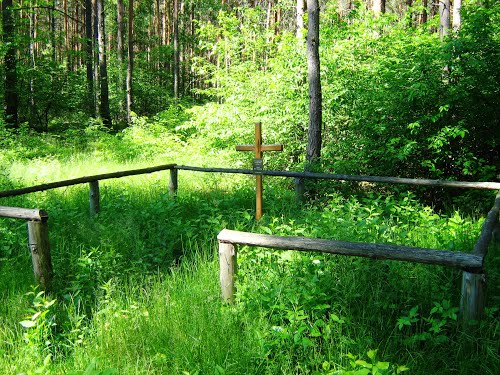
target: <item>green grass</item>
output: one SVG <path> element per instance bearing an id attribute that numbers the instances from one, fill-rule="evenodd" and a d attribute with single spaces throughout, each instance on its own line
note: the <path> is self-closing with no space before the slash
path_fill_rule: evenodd
<path id="1" fill-rule="evenodd" d="M 228 307 L 220 302 L 216 234 L 224 228 L 282 235 L 297 235 L 353 241 L 382 242 L 469 252 L 477 238 L 483 219 L 470 217 L 458 210 L 445 215 L 421 204 L 412 194 L 384 195 L 367 192 L 354 197 L 331 192 L 316 203 L 300 206 L 295 202 L 293 192 L 284 180 L 265 178 L 265 216 L 257 224 L 253 218 L 254 193 L 252 177 L 179 171 L 179 194 L 176 200 L 168 195 L 168 171 L 101 182 L 101 213 L 90 219 L 88 211 L 88 188 L 84 185 L 2 199 L 1 205 L 45 208 L 49 213 L 50 236 L 55 274 L 55 293 L 47 297 L 34 290 L 24 222 L 0 218 L 0 368 L 4 374 L 111 374 L 336 374 L 360 371 L 374 364 L 380 373 L 395 373 L 405 364 L 411 374 L 494 374 L 499 365 L 498 314 L 498 249 L 491 251 L 487 264 L 490 282 L 487 318 L 480 324 L 463 328 L 456 320 L 461 273 L 442 267 L 283 251 L 240 247 L 237 304 Z M 40 153 L 36 160 L 20 148 L 9 149 L 0 160 L 2 171 L 0 189 L 130 168 L 174 162 L 197 165 L 232 166 L 217 154 L 197 155 L 200 148 L 187 144 L 169 150 L 136 144 L 133 157 L 128 157 L 130 142 L 124 144 L 108 135 L 75 153 L 61 145 L 59 153 Z"/>

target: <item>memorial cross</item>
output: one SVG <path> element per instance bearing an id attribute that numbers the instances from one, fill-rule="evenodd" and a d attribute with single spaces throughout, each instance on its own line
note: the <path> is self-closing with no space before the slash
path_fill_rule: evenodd
<path id="1" fill-rule="evenodd" d="M 253 169 L 256 175 L 256 220 L 260 220 L 262 216 L 262 194 L 263 196 L 262 177 L 263 177 L 261 173 L 263 169 L 263 151 L 283 151 L 283 145 L 279 144 L 263 145 L 262 142 L 261 123 L 255 123 L 255 141 L 254 145 L 237 145 L 236 148 L 237 151 L 255 151 L 255 158 L 253 164 Z"/>

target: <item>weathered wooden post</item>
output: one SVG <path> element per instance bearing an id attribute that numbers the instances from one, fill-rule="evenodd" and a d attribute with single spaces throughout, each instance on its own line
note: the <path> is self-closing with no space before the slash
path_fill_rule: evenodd
<path id="1" fill-rule="evenodd" d="M 233 303 L 236 289 L 235 285 L 235 281 L 237 270 L 237 246 L 231 243 L 223 242 L 219 241 L 220 272 L 220 282 L 221 288 L 222 298 L 224 302 Z"/>
<path id="2" fill-rule="evenodd" d="M 177 195 L 178 185 L 178 170 L 173 167 L 170 170 L 170 174 L 169 191 L 170 195 L 174 197 Z"/>
<path id="3" fill-rule="evenodd" d="M 100 181 L 97 180 L 89 182 L 89 189 L 90 215 L 93 216 L 100 212 L 100 197 L 99 182 Z"/>
<path id="4" fill-rule="evenodd" d="M 480 320 L 484 314 L 486 283 L 486 274 L 476 274 L 463 271 L 461 294 L 460 309 L 460 314 L 463 321 L 476 320 Z"/>
<path id="5" fill-rule="evenodd" d="M 480 273 L 470 273 L 466 271 L 463 272 L 460 307 L 460 314 L 463 321 L 474 320 L 480 320 L 484 315 L 486 289 L 487 285 L 487 278 L 484 270 Z M 488 213 L 480 234 L 479 238 L 474 247 L 473 255 L 481 257 L 483 264 L 487 254 L 488 247 L 492 239 L 495 240 L 497 230 L 499 221 L 500 201 L 500 192 L 498 192 L 495 201 L 494 205 Z"/>
<path id="6" fill-rule="evenodd" d="M 304 203 L 305 199 L 305 186 L 303 180 L 303 178 L 298 177 L 294 177 L 294 185 L 297 203 Z"/>
<path id="7" fill-rule="evenodd" d="M 261 123 L 255 123 L 255 145 L 237 145 L 236 148 L 237 151 L 255 151 L 255 158 L 253 164 L 253 169 L 255 173 L 256 177 L 256 220 L 260 220 L 262 216 L 263 196 L 262 178 L 263 164 L 263 151 L 283 151 L 283 145 L 279 144 L 265 145 L 262 144 L 262 140 Z"/>
<path id="8" fill-rule="evenodd" d="M 50 251 L 50 247 L 48 233 L 48 215 L 45 211 L 40 211 L 40 220 L 27 220 L 29 246 L 31 254 L 35 279 L 40 286 L 47 292 L 51 290 L 51 286 L 53 275 L 53 271 Z"/>

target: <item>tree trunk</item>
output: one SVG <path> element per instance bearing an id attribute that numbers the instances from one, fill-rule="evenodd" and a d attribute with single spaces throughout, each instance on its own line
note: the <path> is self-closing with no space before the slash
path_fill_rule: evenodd
<path id="1" fill-rule="evenodd" d="M 99 67 L 100 99 L 100 115 L 105 126 L 110 127 L 112 126 L 112 122 L 110 114 L 109 103 L 109 92 L 107 68 L 105 34 L 105 15 L 103 3 L 103 0 L 96 0 L 97 7 L 98 29 L 99 62 Z"/>
<path id="2" fill-rule="evenodd" d="M 93 40 L 92 50 L 93 54 L 93 59 L 94 67 L 93 65 L 95 91 L 94 92 L 94 103 L 95 107 L 94 110 L 97 118 L 100 111 L 100 83 L 99 60 L 98 50 L 97 52 L 99 42 L 98 39 L 98 19 L 97 0 L 92 0 L 92 5 L 93 9 L 92 14 Z"/>
<path id="3" fill-rule="evenodd" d="M 36 14 L 33 12 L 29 14 L 29 33 L 30 37 L 29 48 L 29 54 L 30 68 L 34 71 L 36 67 L 36 50 L 35 46 L 36 34 Z M 30 75 L 29 86 L 29 123 L 33 126 L 36 122 L 37 115 L 36 112 L 36 105 L 35 96 L 36 96 L 34 84 L 34 77 Z M 33 2 L 31 1 L 29 2 L 30 8 L 34 7 L 33 6 Z"/>
<path id="4" fill-rule="evenodd" d="M 124 39 L 125 35 L 124 24 L 124 18 L 123 20 L 125 9 L 123 0 L 117 0 L 117 51 L 118 73 L 117 94 L 119 98 L 119 118 L 122 119 L 123 103 L 123 95 L 126 90 L 126 80 L 124 80 L 123 70 L 124 52 Z"/>
<path id="5" fill-rule="evenodd" d="M 427 22 L 428 16 L 428 0 L 422 0 L 422 5 L 423 7 L 422 12 L 420 16 L 420 24 L 424 24 Z"/>
<path id="6" fill-rule="evenodd" d="M 12 11 L 8 8 L 12 8 L 12 0 L 2 0 L 2 21 L 3 29 L 2 31 L 3 41 L 6 47 L 6 51 L 4 59 L 4 70 L 5 74 L 4 81 L 4 108 L 5 120 L 8 126 L 12 128 L 18 127 L 18 103 L 17 84 L 16 61 L 16 50 L 14 30 L 14 20 Z"/>
<path id="7" fill-rule="evenodd" d="M 173 3 L 173 47 L 173 57 L 174 59 L 173 64 L 174 86 L 174 95 L 175 99 L 179 99 L 179 67 L 180 63 L 179 42 L 179 24 L 178 26 L 179 21 L 178 17 L 179 9 L 179 0 L 174 0 Z"/>
<path id="8" fill-rule="evenodd" d="M 96 117 L 95 97 L 94 86 L 94 72 L 93 49 L 92 14 L 92 0 L 85 0 L 85 56 L 86 72 L 87 94 L 87 111 L 91 117 Z"/>
<path id="9" fill-rule="evenodd" d="M 64 50 L 63 48 L 64 55 L 64 59 L 68 62 L 67 66 L 69 70 L 72 70 L 71 64 L 70 53 L 69 54 L 70 48 L 69 23 L 68 14 L 68 0 L 64 0 L 63 2 L 64 22 Z"/>
<path id="10" fill-rule="evenodd" d="M 453 3 L 453 19 L 452 23 L 453 29 L 454 31 L 458 31 L 460 29 L 461 25 L 461 14 L 462 0 L 454 0 Z"/>
<path id="11" fill-rule="evenodd" d="M 117 55 L 120 71 L 122 66 L 124 57 L 124 23 L 123 16 L 125 11 L 124 6 L 123 0 L 117 0 Z"/>
<path id="12" fill-rule="evenodd" d="M 308 76 L 309 84 L 309 122 L 308 139 L 306 161 L 306 170 L 311 170 L 313 165 L 320 158 L 322 142 L 322 96 L 320 76 L 319 39 L 319 4 L 318 0 L 307 0 L 308 20 L 307 45 Z"/>
<path id="13" fill-rule="evenodd" d="M 132 85 L 133 73 L 134 51 L 134 46 L 133 39 L 134 35 L 133 28 L 133 19 L 134 15 L 133 10 L 134 4 L 133 0 L 129 0 L 129 6 L 128 33 L 128 61 L 126 86 L 127 96 L 127 119 L 129 126 L 132 122 L 132 118 L 131 114 L 132 112 L 133 96 Z"/>
<path id="14" fill-rule="evenodd" d="M 377 16 L 380 14 L 384 14 L 385 12 L 386 0 L 373 0 L 372 9 L 375 15 Z"/>
<path id="15" fill-rule="evenodd" d="M 439 29 L 439 33 L 441 41 L 443 41 L 445 37 L 449 34 L 450 24 L 450 0 L 440 0 L 439 3 L 439 12 L 440 20 Z"/>
<path id="16" fill-rule="evenodd" d="M 296 9 L 296 35 L 297 39 L 303 39 L 304 21 L 305 1 L 306 0 L 297 0 Z"/>

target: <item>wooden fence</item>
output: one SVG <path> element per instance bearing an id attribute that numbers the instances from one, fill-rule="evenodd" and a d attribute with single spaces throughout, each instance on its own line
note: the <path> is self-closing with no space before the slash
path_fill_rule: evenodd
<path id="1" fill-rule="evenodd" d="M 500 242 L 500 226 L 499 222 L 500 192 L 496 196 L 494 207 L 490 210 L 484 223 L 478 240 L 472 253 L 456 252 L 382 244 L 348 242 L 298 237 L 286 237 L 235 231 L 225 229 L 218 233 L 220 266 L 220 282 L 222 298 L 227 302 L 233 302 L 236 289 L 235 282 L 237 270 L 237 245 L 257 246 L 261 247 L 285 250 L 311 251 L 350 256 L 365 257 L 376 260 L 395 260 L 446 266 L 463 270 L 460 306 L 460 314 L 463 320 L 479 319 L 484 315 L 486 279 L 484 263 L 488 247 L 494 235 L 496 242 Z"/>
<path id="2" fill-rule="evenodd" d="M 166 170 L 170 170 L 170 190 L 171 194 L 175 194 L 177 191 L 177 171 L 175 168 L 176 164 L 168 164 L 153 167 L 115 172 L 89 176 L 38 185 L 24 188 L 2 191 L 0 193 L 0 198 L 5 197 L 11 197 L 63 187 L 71 186 L 80 184 L 89 183 L 89 204 L 91 216 L 98 213 L 100 209 L 100 202 L 99 181 L 103 180 L 119 178 L 136 175 L 145 174 Z"/>
<path id="3" fill-rule="evenodd" d="M 433 264 L 439 264 L 464 270 L 463 275 L 461 302 L 461 309 L 464 317 L 473 319 L 481 317 L 484 306 L 485 273 L 483 263 L 494 231 L 500 232 L 498 217 L 500 206 L 500 193 L 498 193 L 493 207 L 488 214 L 480 235 L 472 254 L 388 245 L 332 241 L 294 237 L 288 238 L 223 230 L 219 235 L 221 250 L 221 277 L 222 283 L 222 267 L 224 262 L 225 273 L 222 291 L 224 300 L 232 300 L 234 295 L 234 281 L 236 262 L 236 249 L 235 245 L 239 244 L 274 248 L 324 252 L 352 256 L 362 256 L 374 259 L 386 259 Z M 43 184 L 25 188 L 1 191 L 0 198 L 15 196 L 85 183 L 89 184 L 89 204 L 91 216 L 100 211 L 99 181 L 103 180 L 150 173 L 166 170 L 170 171 L 169 192 L 175 197 L 178 189 L 178 171 L 182 170 L 198 172 L 261 175 L 294 178 L 296 188 L 301 185 L 300 179 L 314 179 L 399 184 L 421 186 L 475 189 L 500 190 L 500 182 L 469 182 L 372 176 L 316 173 L 308 172 L 275 171 L 222 168 L 207 168 L 168 164 L 152 167 L 102 174 Z M 49 248 L 47 225 L 48 216 L 44 211 L 5 207 L 0 207 L 0 216 L 24 219 L 28 221 L 28 226 L 37 229 L 31 229 L 30 246 L 32 252 L 38 253 L 40 248 Z M 38 275 L 34 256 L 33 261 L 36 279 L 48 289 L 52 275 L 52 266 L 50 262 L 50 251 L 36 263 L 49 261 L 46 273 Z M 296 189 L 299 198 L 302 192 Z"/>
<path id="4" fill-rule="evenodd" d="M 48 215 L 45 211 L 37 209 L 30 209 L 0 206 L 0 217 L 19 219 L 26 220 L 28 229 L 28 242 L 31 254 L 34 274 L 36 282 L 46 291 L 50 291 L 53 274 L 52 261 L 51 262 L 50 246 L 48 234 Z"/>

